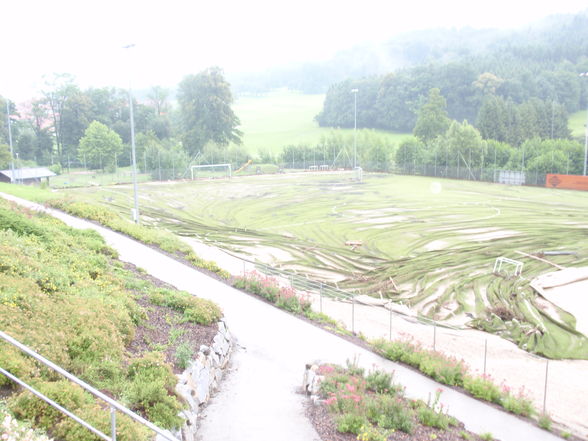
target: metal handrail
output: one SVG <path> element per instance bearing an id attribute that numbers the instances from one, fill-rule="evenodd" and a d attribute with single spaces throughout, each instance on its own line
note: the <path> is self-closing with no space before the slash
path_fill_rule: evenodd
<path id="1" fill-rule="evenodd" d="M 106 435 L 69 411 L 5 370 L 0 367 L 0 372 L 17 383 L 65 414 L 101 438 L 107 441 L 116 441 L 116 409 L 169 441 L 179 441 L 177 438 L 143 418 L 119 403 L 65 370 L 49 360 L 43 357 L 28 347 L 4 332 L 0 330 L 0 337 L 4 340 L 71 381 L 105 402 L 109 404 L 111 415 L 111 437 Z"/>

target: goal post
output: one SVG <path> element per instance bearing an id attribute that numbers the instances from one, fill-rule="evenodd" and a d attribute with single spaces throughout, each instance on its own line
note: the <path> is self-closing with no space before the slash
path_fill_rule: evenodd
<path id="1" fill-rule="evenodd" d="M 215 176 L 210 174 L 210 171 L 215 170 L 225 170 L 225 177 L 232 178 L 232 171 L 231 164 L 228 163 L 224 164 L 219 164 L 197 165 L 193 165 L 190 167 L 191 173 L 191 180 L 197 179 L 199 172 L 201 177 L 215 177 Z M 209 171 L 208 176 L 206 176 L 206 171 Z"/>

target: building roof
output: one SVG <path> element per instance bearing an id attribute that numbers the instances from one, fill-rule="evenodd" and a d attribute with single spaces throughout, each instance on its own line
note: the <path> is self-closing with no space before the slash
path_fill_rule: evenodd
<path id="1" fill-rule="evenodd" d="M 47 168 L 43 167 L 38 167 L 34 168 L 22 168 L 14 170 L 14 174 L 15 180 L 23 180 L 43 178 L 47 177 L 56 176 L 56 174 Z M 0 170 L 0 174 L 4 175 L 12 180 L 12 170 Z"/>

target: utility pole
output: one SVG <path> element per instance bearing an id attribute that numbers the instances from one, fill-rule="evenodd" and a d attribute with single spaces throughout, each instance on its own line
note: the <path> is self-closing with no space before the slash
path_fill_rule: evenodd
<path id="1" fill-rule="evenodd" d="M 129 76 L 129 85 L 128 94 L 129 98 L 130 118 L 131 140 L 132 166 L 133 187 L 134 199 L 134 204 L 133 219 L 135 223 L 139 224 L 139 213 L 138 194 L 137 175 L 136 158 L 135 135 L 134 124 L 133 103 L 131 85 L 131 80 Z M 134 44 L 130 44 L 123 47 L 125 49 L 129 49 L 135 46 Z"/>
<path id="2" fill-rule="evenodd" d="M 354 95 L 354 162 L 353 169 L 357 168 L 357 114 L 357 97 L 358 89 L 356 88 L 351 90 L 351 93 L 355 94 Z"/>
<path id="3" fill-rule="evenodd" d="M 587 99 L 587 120 L 585 128 L 585 153 L 584 158 L 583 175 L 586 176 L 587 169 L 588 155 L 588 97 Z M 579 76 L 586 77 L 588 80 L 588 72 L 584 72 L 579 74 L 581 75 Z"/>
<path id="4" fill-rule="evenodd" d="M 12 137 L 11 129 L 10 110 L 9 100 L 7 98 L 6 100 L 6 104 L 7 122 L 9 142 L 10 151 L 11 159 L 11 183 L 14 183 L 15 179 L 15 170 L 14 157 Z"/>

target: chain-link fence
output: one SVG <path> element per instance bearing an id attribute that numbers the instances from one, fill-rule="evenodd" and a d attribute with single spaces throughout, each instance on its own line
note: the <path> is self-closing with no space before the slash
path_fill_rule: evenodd
<path id="1" fill-rule="evenodd" d="M 546 359 L 517 348 L 514 344 L 497 336 L 464 326 L 457 326 L 435 321 L 412 312 L 407 308 L 385 299 L 372 298 L 337 288 L 336 284 L 316 281 L 296 272 L 282 270 L 266 264 L 242 260 L 244 278 L 253 271 L 274 277 L 280 285 L 293 288 L 298 295 L 308 297 L 314 311 L 324 314 L 337 322 L 349 332 L 369 339 L 408 340 L 425 349 L 431 349 L 465 362 L 473 375 L 482 375 L 501 387 L 510 389 L 516 394 L 523 391 L 532 401 L 537 411 L 551 416 L 554 420 L 574 425 L 582 425 L 583 408 L 574 401 L 574 396 L 588 396 L 588 384 L 571 385 L 569 379 L 576 378 L 588 363 L 580 360 L 574 362 Z"/>
<path id="2" fill-rule="evenodd" d="M 546 174 L 538 171 L 510 170 L 505 170 L 501 168 L 473 168 L 462 166 L 449 166 L 433 164 L 425 164 L 414 162 L 398 164 L 392 168 L 392 172 L 396 174 L 434 177 L 465 180 L 500 183 L 516 185 L 545 186 L 546 178 Z M 513 179 L 509 179 L 505 177 L 507 175 L 511 177 L 517 175 L 520 177 Z"/>

